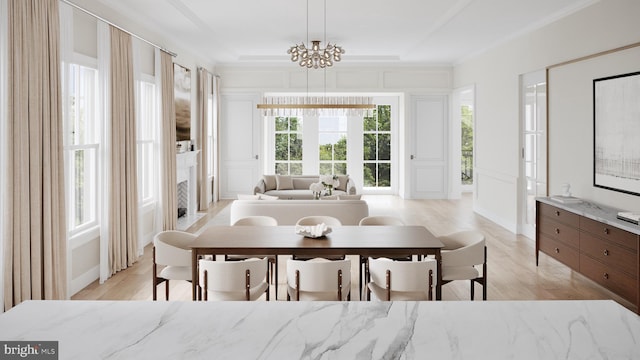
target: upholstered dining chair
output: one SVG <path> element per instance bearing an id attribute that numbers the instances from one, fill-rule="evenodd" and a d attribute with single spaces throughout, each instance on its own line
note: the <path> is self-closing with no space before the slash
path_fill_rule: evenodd
<path id="1" fill-rule="evenodd" d="M 373 296 L 373 300 L 386 301 L 393 301 L 398 300 L 403 301 L 410 300 L 414 301 L 433 300 L 432 292 L 434 284 L 434 279 L 437 279 L 437 263 L 435 259 L 426 259 L 422 261 L 395 261 L 388 258 L 369 258 L 369 267 L 370 281 L 367 286 Z"/>
<path id="2" fill-rule="evenodd" d="M 165 281 L 165 299 L 169 300 L 169 280 L 179 280 L 192 281 L 192 256 L 189 244 L 195 240 L 196 236 L 190 233 L 170 230 L 161 232 L 155 235 L 154 239 L 152 273 L 153 271 L 153 300 L 157 300 L 157 286 Z M 163 267 L 158 275 L 158 265 Z"/>
<path id="3" fill-rule="evenodd" d="M 254 257 L 262 258 L 267 257 L 269 264 L 269 272 L 271 283 L 275 288 L 275 297 L 277 301 L 278 264 L 278 259 L 276 255 L 258 255 L 254 256 L 238 255 L 225 255 L 225 261 L 236 261 L 245 260 Z M 277 226 L 278 222 L 275 218 L 267 216 L 249 216 L 238 219 L 232 226 Z"/>
<path id="4" fill-rule="evenodd" d="M 322 258 L 315 258 L 310 260 L 304 261 L 288 259 L 287 264 L 287 300 L 293 299 L 297 301 L 303 300 L 304 301 L 341 301 L 350 300 L 351 276 L 350 272 L 351 268 L 351 263 L 349 259 L 332 261 Z"/>
<path id="5" fill-rule="evenodd" d="M 383 215 L 376 215 L 362 218 L 359 223 L 360 226 L 403 226 L 406 224 L 401 219 L 393 216 Z M 359 276 L 360 280 L 359 284 L 361 297 L 362 296 L 363 284 L 369 283 L 368 270 L 368 262 L 366 257 L 360 256 Z M 409 255 L 392 257 L 391 260 L 406 261 L 412 261 L 412 255 L 408 254 Z"/>
<path id="6" fill-rule="evenodd" d="M 485 236 L 479 231 L 462 231 L 439 237 L 444 246 L 442 249 L 442 285 L 457 280 L 470 280 L 471 284 L 470 289 L 470 295 L 472 301 L 474 298 L 474 283 L 480 283 L 483 287 L 483 300 L 487 300 L 487 249 L 485 243 Z M 482 275 L 480 275 L 477 267 L 482 265 Z"/>
<path id="7" fill-rule="evenodd" d="M 235 301 L 239 300 L 254 301 L 266 293 L 266 300 L 269 300 L 268 267 L 268 260 L 266 257 L 261 259 L 257 258 L 252 258 L 244 260 L 227 262 L 225 261 L 199 260 L 199 287 L 203 290 L 204 296 L 204 300 Z"/>
<path id="8" fill-rule="evenodd" d="M 341 226 L 342 224 L 340 220 L 334 217 L 330 216 L 324 216 L 308 216 L 300 218 L 296 223 L 296 226 L 312 226 L 317 225 L 323 223 L 330 227 Z M 292 259 L 299 260 L 309 260 L 313 258 L 313 257 L 302 255 L 294 255 Z M 331 260 L 341 260 L 345 259 L 345 255 L 335 255 L 333 256 L 327 256 L 326 259 Z"/>

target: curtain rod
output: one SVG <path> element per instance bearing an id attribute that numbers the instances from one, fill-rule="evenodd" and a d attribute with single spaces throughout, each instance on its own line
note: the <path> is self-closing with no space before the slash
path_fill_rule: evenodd
<path id="1" fill-rule="evenodd" d="M 171 56 L 176 58 L 177 54 L 158 45 L 137 35 L 106 19 L 68 0 L 60 0 L 60 1 L 69 5 L 110 25 L 117 28 L 122 31 L 160 50 L 171 55 Z"/>

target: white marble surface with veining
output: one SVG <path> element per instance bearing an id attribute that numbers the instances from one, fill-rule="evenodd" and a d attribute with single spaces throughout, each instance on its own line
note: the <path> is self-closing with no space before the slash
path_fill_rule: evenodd
<path id="1" fill-rule="evenodd" d="M 626 210 L 617 209 L 607 206 L 586 200 L 583 200 L 579 203 L 563 203 L 556 201 L 548 197 L 537 197 L 536 200 L 565 210 L 598 221 L 627 231 L 640 236 L 640 226 L 623 220 L 617 219 L 618 212 L 622 212 Z"/>
<path id="2" fill-rule="evenodd" d="M 5 313 L 0 315 L 0 340 L 59 341 L 60 359 L 428 359 L 640 359 L 640 317 L 612 301 L 552 301 L 424 302 L 205 302 L 87 301 L 28 301 Z"/>

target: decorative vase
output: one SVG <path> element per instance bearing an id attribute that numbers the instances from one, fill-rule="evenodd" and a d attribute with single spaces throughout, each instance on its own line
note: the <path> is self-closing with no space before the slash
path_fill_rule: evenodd
<path id="1" fill-rule="evenodd" d="M 332 185 L 326 185 L 327 191 L 327 195 L 330 196 L 332 195 L 332 191 L 333 187 Z"/>
<path id="2" fill-rule="evenodd" d="M 313 193 L 314 197 L 314 200 L 319 200 L 320 198 L 320 192 L 315 192 Z"/>

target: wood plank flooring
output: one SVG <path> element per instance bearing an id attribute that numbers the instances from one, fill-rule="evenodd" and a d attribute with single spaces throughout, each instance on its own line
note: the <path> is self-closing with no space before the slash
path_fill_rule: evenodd
<path id="1" fill-rule="evenodd" d="M 362 196 L 370 205 L 370 215 L 392 215 L 400 217 L 408 224 L 425 226 L 436 235 L 442 235 L 459 230 L 476 229 L 484 233 L 487 239 L 488 255 L 488 300 L 542 300 L 613 299 L 630 309 L 634 310 L 633 305 L 544 254 L 540 255 L 539 267 L 535 265 L 535 241 L 520 235 L 516 235 L 487 219 L 473 212 L 473 194 L 466 194 L 459 200 L 405 200 L 395 196 L 377 195 Z M 151 245 L 145 248 L 144 256 L 133 266 L 115 275 L 101 285 L 96 281 L 71 298 L 79 300 L 152 300 Z M 469 281 L 457 281 L 443 286 L 443 300 L 469 300 Z M 187 282 L 173 281 L 170 287 L 170 300 L 191 300 L 191 285 Z M 196 232 L 231 202 L 222 201 L 213 205 L 202 219 L 186 231 Z M 286 257 L 281 257 L 279 275 L 278 300 L 286 299 L 285 267 Z M 357 257 L 352 257 L 352 301 L 357 301 Z M 481 300 L 481 286 L 476 284 L 476 302 Z M 164 285 L 159 285 L 158 292 L 160 299 L 164 299 Z"/>

